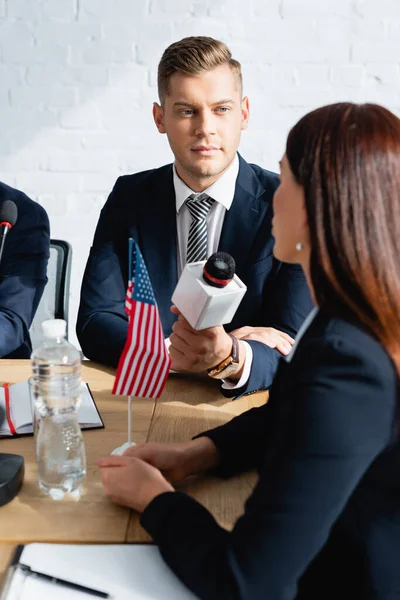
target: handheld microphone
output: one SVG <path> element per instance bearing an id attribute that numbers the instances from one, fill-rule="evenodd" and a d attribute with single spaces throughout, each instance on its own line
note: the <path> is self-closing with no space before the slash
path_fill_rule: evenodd
<path id="1" fill-rule="evenodd" d="M 199 330 L 229 323 L 232 319 L 247 289 L 245 285 L 235 273 L 235 262 L 232 256 L 224 252 L 217 252 L 210 256 L 209 260 L 186 264 L 172 296 L 172 301 L 193 328 Z"/>
<path id="2" fill-rule="evenodd" d="M 6 237 L 9 231 L 15 224 L 17 220 L 18 216 L 18 209 L 15 203 L 11 200 L 7 200 L 0 205 L 0 263 L 2 256 L 3 250 Z"/>

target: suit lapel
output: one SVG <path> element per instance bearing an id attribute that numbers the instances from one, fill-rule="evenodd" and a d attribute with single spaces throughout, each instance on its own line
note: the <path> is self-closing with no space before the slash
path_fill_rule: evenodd
<path id="1" fill-rule="evenodd" d="M 148 198 L 144 199 L 144 209 L 142 215 L 140 231 L 140 246 L 151 280 L 158 306 L 165 335 L 170 335 L 172 325 L 176 318 L 170 311 L 172 294 L 178 281 L 177 264 L 177 237 L 175 193 L 173 183 L 172 165 L 168 165 L 165 169 L 162 169 L 160 175 L 152 185 Z"/>
<path id="2" fill-rule="evenodd" d="M 218 251 L 224 251 L 229 253 L 234 257 L 236 264 L 236 271 L 239 276 L 246 261 L 250 250 L 259 228 L 264 218 L 268 205 L 261 197 L 265 191 L 264 188 L 251 167 L 239 156 L 239 170 L 235 190 L 235 195 L 230 209 L 226 213 L 224 220 Z"/>
<path id="3" fill-rule="evenodd" d="M 177 261 L 177 237 L 175 193 L 173 183 L 172 164 L 159 171 L 159 177 L 155 178 L 148 190 L 142 206 L 142 216 L 140 220 L 139 243 L 150 277 L 159 309 L 165 336 L 170 334 L 172 325 L 176 318 L 170 311 L 171 297 L 178 280 Z M 240 276 L 259 228 L 263 221 L 268 205 L 262 197 L 265 190 L 251 167 L 239 156 L 239 171 L 236 183 L 235 194 L 230 210 L 226 212 L 220 238 L 219 250 L 230 253 L 236 261 L 236 272 Z"/>

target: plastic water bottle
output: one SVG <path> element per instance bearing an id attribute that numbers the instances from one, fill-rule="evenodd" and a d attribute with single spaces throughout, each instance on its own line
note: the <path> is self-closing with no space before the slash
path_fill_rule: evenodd
<path id="1" fill-rule="evenodd" d="M 66 321 L 59 319 L 55 319 L 42 322 L 44 340 L 34 351 L 31 356 L 33 374 L 37 387 L 36 409 L 39 416 L 39 423 L 36 444 L 39 487 L 56 500 L 62 499 L 67 492 L 76 499 L 80 498 L 86 474 L 86 463 L 84 443 L 77 415 L 80 400 L 81 366 L 80 354 L 66 339 Z"/>

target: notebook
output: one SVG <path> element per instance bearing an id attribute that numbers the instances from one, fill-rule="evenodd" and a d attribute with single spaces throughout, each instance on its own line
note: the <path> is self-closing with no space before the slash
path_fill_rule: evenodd
<path id="1" fill-rule="evenodd" d="M 24 381 L 10 385 L 4 384 L 4 387 L 0 387 L 0 412 L 4 410 L 6 417 L 0 427 L 0 436 L 8 436 L 28 434 L 33 434 L 33 426 L 32 409 L 28 382 Z M 104 424 L 98 411 L 90 390 L 87 384 L 82 381 L 81 388 L 81 403 L 78 410 L 78 418 L 82 429 L 103 428 Z"/>
<path id="2" fill-rule="evenodd" d="M 177 578 L 163 560 L 157 546 L 149 545 L 80 545 L 46 544 L 35 543 L 18 547 L 7 576 L 6 582 L 0 600 L 93 600 L 100 597 L 107 597 L 111 600 L 196 600 L 196 596 Z M 20 563 L 29 567 L 34 571 L 91 589 L 92 593 L 67 587 L 60 582 L 53 582 L 33 574 L 25 575 Z M 93 592 L 101 592 L 102 596 L 96 596 Z"/>

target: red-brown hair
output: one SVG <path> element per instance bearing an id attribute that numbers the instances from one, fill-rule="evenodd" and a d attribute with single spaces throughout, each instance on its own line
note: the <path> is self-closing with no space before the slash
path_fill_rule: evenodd
<path id="1" fill-rule="evenodd" d="M 304 116 L 289 133 L 286 154 L 295 179 L 304 189 L 311 243 L 311 277 L 317 304 L 335 316 L 348 312 L 356 316 L 386 348 L 400 375 L 400 119 L 385 108 L 372 104 L 339 103 L 320 108 Z"/>

